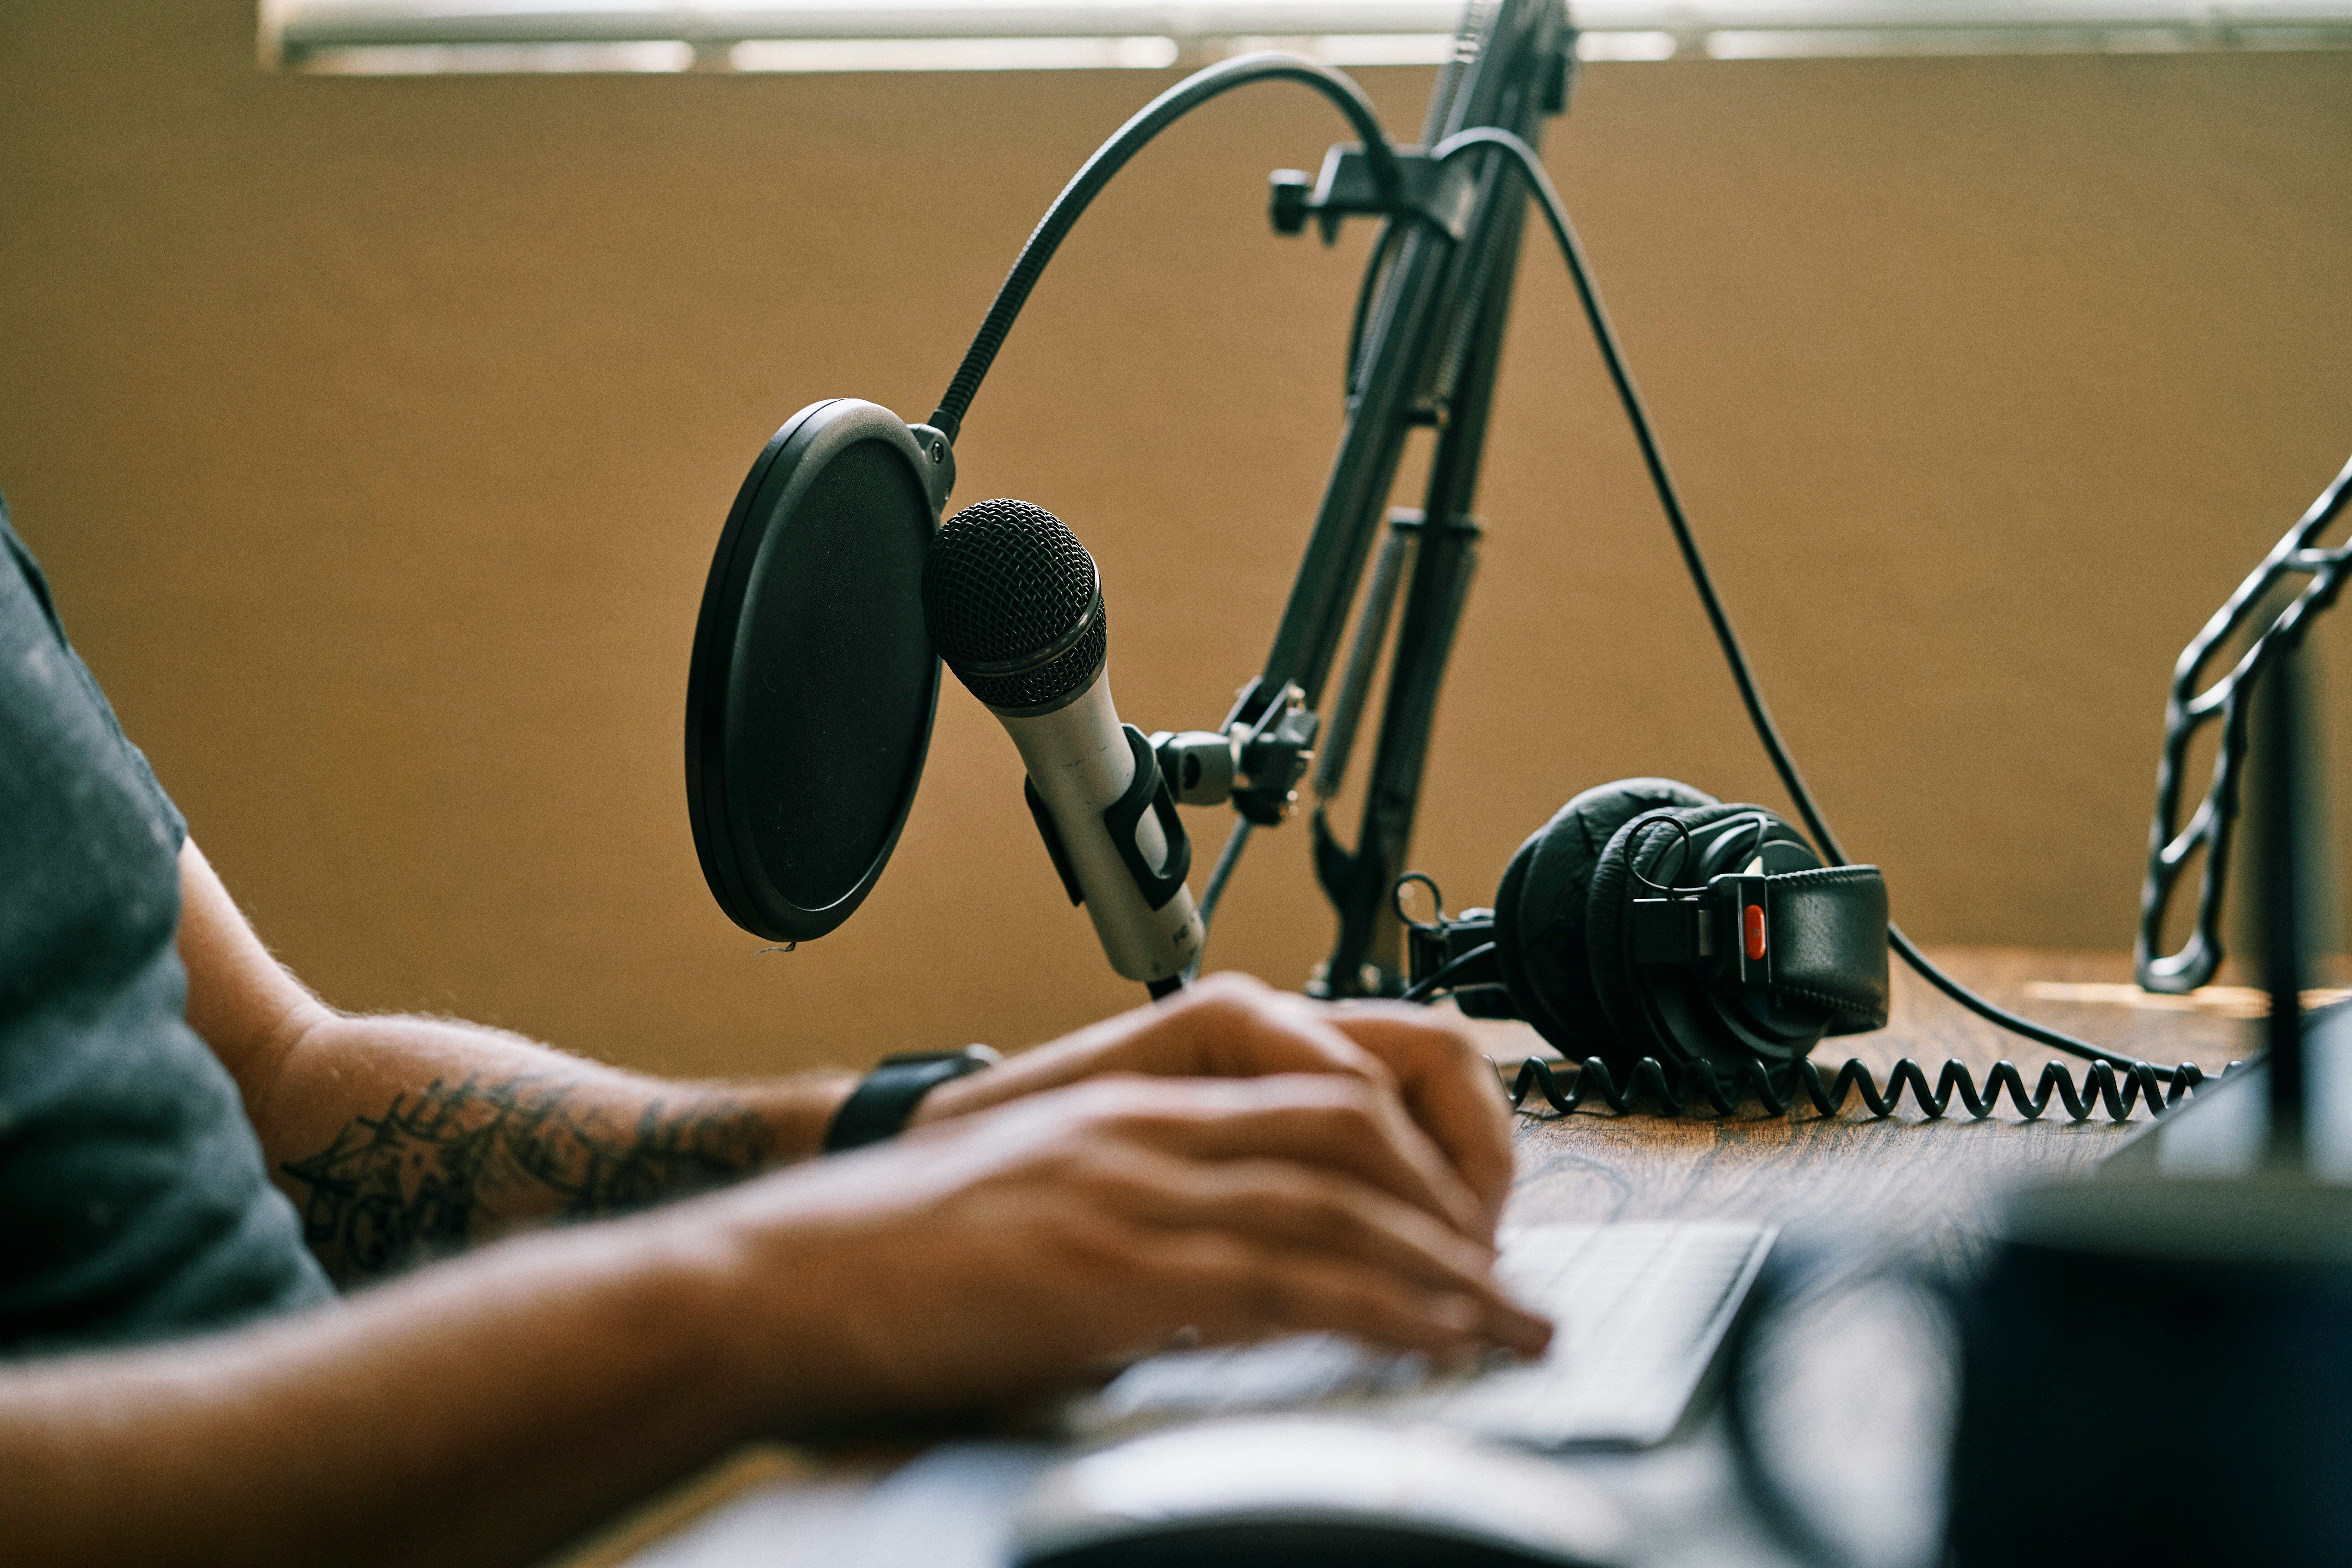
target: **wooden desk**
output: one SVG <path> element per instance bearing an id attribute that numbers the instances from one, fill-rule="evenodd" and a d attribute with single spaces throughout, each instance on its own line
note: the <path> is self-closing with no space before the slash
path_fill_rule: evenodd
<path id="1" fill-rule="evenodd" d="M 1522 1118 L 1516 1141 L 1520 1172 L 1508 1217 L 1521 1222 L 1718 1218 L 1916 1238 L 1943 1224 L 1976 1222 L 2007 1184 L 2087 1169 L 2150 1121 L 2145 1108 L 2119 1125 L 2099 1110 L 2091 1121 L 2069 1124 L 2055 1100 L 2041 1121 L 2023 1121 L 2007 1101 L 1986 1122 L 1969 1122 L 1957 1099 L 1942 1123 L 1926 1121 L 1912 1100 L 1889 1120 L 1871 1121 L 1857 1094 L 1839 1117 L 1793 1116 L 1619 1116 L 1588 1108 L 1573 1117 Z M 2128 982 L 2129 962 L 2118 954 L 1977 949 L 1933 953 L 1955 976 L 1997 1003 L 2055 1028 L 2166 1066 L 2191 1060 L 2211 1073 L 2257 1048 L 2252 1023 L 2209 1008 L 2052 1001 L 2029 988 Z M 1827 1077 L 1850 1055 L 1867 1063 L 1883 1087 L 1896 1060 L 1914 1057 L 1934 1081 L 1948 1058 L 1969 1065 L 1980 1085 L 1994 1062 L 2015 1061 L 2031 1090 L 2047 1060 L 2087 1065 L 2000 1030 L 1948 1001 L 1897 963 L 1891 1026 L 1875 1034 L 1824 1042 L 1813 1058 Z M 1524 1025 L 1478 1025 L 1497 1061 L 1513 1061 L 1541 1043 Z"/>
<path id="2" fill-rule="evenodd" d="M 2150 1122 L 2144 1108 L 2127 1123 L 2066 1121 L 2056 1103 L 2040 1122 L 2024 1122 L 2008 1104 L 1982 1123 L 1956 1113 L 1939 1123 L 1925 1121 L 1911 1103 L 1889 1121 L 1870 1121 L 1857 1098 L 1841 1116 L 1623 1117 L 1591 1108 L 1572 1117 L 1523 1117 L 1517 1131 L 1519 1177 L 1507 1217 L 1520 1222 L 1736 1218 L 1905 1246 L 1982 1219 L 2008 1184 L 2085 1170 Z M 690 1485 L 632 1514 L 549 1568 L 609 1568 L 646 1558 L 706 1564 L 801 1562 L 811 1542 L 838 1521 L 881 1470 L 769 1447 L 738 1455 Z M 2252 1023 L 2206 1007 L 2051 1000 L 2034 987 L 2125 983 L 2130 967 L 2119 954 L 1962 949 L 1937 953 L 1956 976 L 2015 1011 L 2101 1044 L 2167 1065 L 2193 1060 L 2211 1073 L 2254 1048 Z M 1934 1079 L 1948 1057 L 1968 1063 L 1980 1080 L 1997 1060 L 2014 1060 L 2031 1088 L 2054 1053 L 1995 1029 L 1937 994 L 1897 965 L 1893 1021 L 1884 1033 L 1826 1043 L 1816 1058 L 1827 1072 L 1852 1054 L 1869 1064 L 1882 1082 L 1900 1057 L 1915 1057 Z M 1704 1442 L 1610 1462 L 1615 1481 L 1686 1526 L 1667 1558 L 1696 1563 L 1771 1561 L 1769 1551 L 1727 1516 L 1719 1454 Z M 756 1557 L 718 1543 L 679 1553 L 680 1533 L 725 1503 L 761 1520 Z M 1493 1057 L 1507 1063 L 1544 1047 L 1524 1026 L 1477 1024 Z M 1696 1529 L 1686 1521 L 1709 1509 L 1717 1517 Z"/>

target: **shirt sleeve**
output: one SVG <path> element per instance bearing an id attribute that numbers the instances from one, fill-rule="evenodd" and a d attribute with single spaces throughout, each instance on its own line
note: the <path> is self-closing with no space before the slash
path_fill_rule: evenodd
<path id="1" fill-rule="evenodd" d="M 160 783 L 143 752 L 129 741 L 96 679 L 71 645 L 55 608 L 53 596 L 38 563 L 13 528 L 5 496 L 0 496 L 0 542 L 23 574 L 79 681 L 86 690 L 115 741 L 122 747 L 132 772 L 165 825 L 175 854 L 188 837 L 186 821 Z"/>

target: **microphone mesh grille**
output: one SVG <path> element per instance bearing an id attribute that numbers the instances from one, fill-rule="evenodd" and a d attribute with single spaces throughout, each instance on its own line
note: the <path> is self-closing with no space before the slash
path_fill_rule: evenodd
<path id="1" fill-rule="evenodd" d="M 1051 705 L 1089 686 L 1107 652 L 1107 616 L 1097 613 L 1085 637 L 1045 665 L 1009 675 L 975 673 L 971 665 L 1008 663 L 1041 652 L 1072 631 L 1094 598 L 1095 571 L 1092 559 L 1066 525 L 1045 510 L 1019 500 L 1000 499 L 975 503 L 947 521 L 930 552 L 922 584 L 926 619 L 932 641 L 950 668 L 980 700 L 996 709 L 1025 709 Z"/>

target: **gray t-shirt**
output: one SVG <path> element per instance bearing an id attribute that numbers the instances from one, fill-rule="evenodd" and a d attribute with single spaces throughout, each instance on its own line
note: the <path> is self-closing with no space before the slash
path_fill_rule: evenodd
<path id="1" fill-rule="evenodd" d="M 297 1212 L 271 1185 L 233 1079 L 185 1021 L 186 980 L 174 943 L 179 910 L 177 857 L 186 827 L 65 637 L 41 574 L 0 506 L 0 1357 L 155 1339 L 209 1330 L 327 1299 L 333 1291 L 304 1244 Z"/>

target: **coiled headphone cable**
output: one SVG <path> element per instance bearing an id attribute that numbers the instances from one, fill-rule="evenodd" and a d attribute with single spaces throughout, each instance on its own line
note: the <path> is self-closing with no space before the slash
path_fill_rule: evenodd
<path id="1" fill-rule="evenodd" d="M 2055 1098 L 2070 1122 L 2087 1121 L 2101 1109 L 2116 1122 L 2130 1121 L 2136 1100 L 2142 1100 L 2158 1115 L 2171 1109 L 2208 1079 L 2202 1068 L 2187 1062 L 2166 1073 L 2144 1062 L 2122 1071 L 2105 1060 L 2087 1066 L 2080 1088 L 2063 1063 L 2047 1062 L 2031 1095 L 2016 1065 L 2005 1059 L 1994 1064 L 1980 1089 L 1968 1064 L 1948 1058 L 1932 1087 L 1922 1065 L 1908 1057 L 1895 1062 L 1883 1092 L 1868 1065 L 1850 1058 L 1831 1079 L 1809 1058 L 1777 1075 L 1758 1059 L 1743 1063 L 1727 1084 L 1711 1063 L 1700 1058 L 1671 1070 L 1653 1056 L 1641 1058 L 1621 1089 L 1604 1061 L 1588 1057 L 1563 1089 L 1554 1063 L 1535 1057 L 1525 1059 L 1507 1086 L 1513 1109 L 1525 1110 L 1536 1097 L 1563 1117 L 1597 1100 L 1621 1115 L 1646 1108 L 1672 1117 L 1703 1109 L 1726 1116 L 1750 1100 L 1760 1102 L 1769 1116 L 1783 1116 L 1809 1102 L 1821 1117 L 1837 1116 L 1856 1091 L 1874 1120 L 1896 1115 L 1907 1089 L 1927 1119 L 1943 1119 L 1956 1097 L 1970 1121 L 1993 1117 L 2005 1093 L 2023 1121 L 2039 1121 Z"/>

